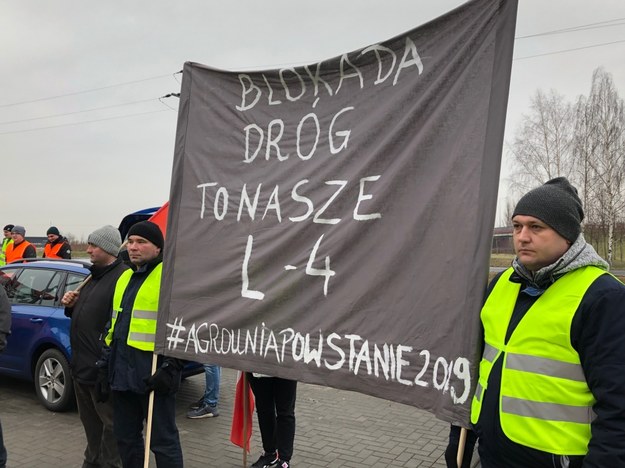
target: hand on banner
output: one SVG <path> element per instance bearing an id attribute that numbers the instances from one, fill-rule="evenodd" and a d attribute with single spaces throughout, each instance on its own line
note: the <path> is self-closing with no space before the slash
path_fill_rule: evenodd
<path id="1" fill-rule="evenodd" d="M 151 376 L 143 379 L 146 385 L 147 391 L 153 391 L 164 394 L 176 392 L 180 386 L 181 374 L 179 369 L 178 369 L 169 362 L 165 362 L 161 367 L 157 369 L 155 373 Z"/>

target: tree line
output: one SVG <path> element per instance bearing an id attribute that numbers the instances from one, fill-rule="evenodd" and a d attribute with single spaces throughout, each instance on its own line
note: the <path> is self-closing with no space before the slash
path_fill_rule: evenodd
<path id="1" fill-rule="evenodd" d="M 511 178 L 507 182 L 511 196 L 502 215 L 508 224 L 514 207 L 513 199 L 518 200 L 521 194 L 555 177 L 566 176 L 578 190 L 585 209 L 584 231 L 585 237 L 612 265 L 615 254 L 615 245 L 622 261 L 625 235 L 625 218 L 623 214 L 625 202 L 625 117 L 623 100 L 619 95 L 611 75 L 602 68 L 594 69 L 589 95 L 580 95 L 573 103 L 554 90 L 547 92 L 539 90 L 531 97 L 530 112 L 523 116 L 511 143 L 505 145 L 512 164 Z"/>

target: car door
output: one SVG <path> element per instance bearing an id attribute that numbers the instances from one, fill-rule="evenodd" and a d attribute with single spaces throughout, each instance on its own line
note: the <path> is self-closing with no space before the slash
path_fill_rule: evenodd
<path id="1" fill-rule="evenodd" d="M 31 378 L 31 369 L 32 355 L 39 343 L 48 342 L 59 333 L 58 319 L 52 319 L 60 307 L 60 299 L 59 294 L 64 272 L 51 269 L 17 267 L 14 269 L 6 268 L 1 271 L 9 279 L 3 278 L 4 285 L 12 307 L 12 319 L 11 334 L 7 340 L 7 347 L 0 357 L 0 366 L 6 372 L 24 378 Z M 49 324 L 54 320 L 54 325 Z"/>

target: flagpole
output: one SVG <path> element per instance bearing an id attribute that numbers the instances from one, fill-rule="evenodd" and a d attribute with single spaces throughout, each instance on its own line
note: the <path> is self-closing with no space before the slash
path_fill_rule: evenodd
<path id="1" fill-rule="evenodd" d="M 74 292 L 77 293 L 79 293 L 82 288 L 91 280 L 92 276 L 90 273 L 78 286 Z"/>
<path id="2" fill-rule="evenodd" d="M 248 385 L 247 375 L 244 371 L 242 376 L 243 382 L 243 405 L 244 409 L 243 414 L 243 468 L 247 468 L 247 447 L 248 441 L 247 437 L 248 417 L 248 410 L 249 406 L 248 395 Z"/>
<path id="3" fill-rule="evenodd" d="M 457 467 L 460 468 L 462 464 L 467 434 L 467 429 L 463 427 L 461 429 L 458 448 L 457 457 Z"/>
<path id="4" fill-rule="evenodd" d="M 152 417 L 154 401 L 154 391 L 152 390 L 149 395 L 148 410 L 146 428 L 145 446 L 144 457 L 144 468 L 149 468 L 150 454 L 151 428 L 152 424 Z M 157 365 L 157 354 L 153 352 L 152 369 L 150 375 L 154 375 L 156 371 Z"/>

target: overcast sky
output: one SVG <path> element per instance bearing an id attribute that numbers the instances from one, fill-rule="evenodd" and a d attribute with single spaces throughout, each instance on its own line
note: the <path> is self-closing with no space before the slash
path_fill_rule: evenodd
<path id="1" fill-rule="evenodd" d="M 168 200 L 177 116 L 177 98 L 158 98 L 180 90 L 181 75 L 175 75 L 187 60 L 218 68 L 237 70 L 263 69 L 316 62 L 394 37 L 444 13 L 464 2 L 455 0 L 330 0 L 212 1 L 187 0 L 183 2 L 147 0 L 93 2 L 74 0 L 43 2 L 4 0 L 0 20 L 1 63 L 0 86 L 0 146 L 1 150 L 0 224 L 24 224 L 28 236 L 44 235 L 50 224 L 79 238 L 107 223 L 117 226 L 125 213 L 160 204 Z M 625 0 L 520 0 L 505 140 L 510 141 L 523 113 L 527 113 L 530 99 L 537 89 L 555 89 L 572 100 L 589 92 L 593 70 L 601 65 L 612 74 L 621 97 L 625 97 Z M 593 24 L 593 28 L 527 38 L 523 36 Z"/>

